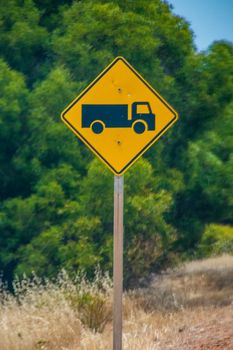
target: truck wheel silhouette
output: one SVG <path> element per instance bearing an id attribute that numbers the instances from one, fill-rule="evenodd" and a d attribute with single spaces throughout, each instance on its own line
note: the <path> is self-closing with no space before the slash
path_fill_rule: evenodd
<path id="1" fill-rule="evenodd" d="M 133 130 L 138 134 L 140 134 L 144 133 L 147 128 L 147 126 L 145 122 L 140 120 L 135 122 L 134 122 L 133 126 Z"/>
<path id="2" fill-rule="evenodd" d="M 99 134 L 102 133 L 105 127 L 105 125 L 102 121 L 98 120 L 94 121 L 91 125 L 91 129 L 95 134 Z"/>

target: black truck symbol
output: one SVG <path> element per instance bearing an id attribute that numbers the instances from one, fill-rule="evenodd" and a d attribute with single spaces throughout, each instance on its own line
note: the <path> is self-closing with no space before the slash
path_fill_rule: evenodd
<path id="1" fill-rule="evenodd" d="M 94 133 L 98 134 L 102 133 L 105 128 L 132 128 L 138 134 L 142 134 L 145 130 L 150 131 L 155 130 L 155 116 L 152 112 L 149 102 L 134 102 L 131 109 L 132 113 L 131 116 L 128 116 L 128 109 L 129 109 L 127 104 L 82 104 L 82 128 L 90 128 Z"/>

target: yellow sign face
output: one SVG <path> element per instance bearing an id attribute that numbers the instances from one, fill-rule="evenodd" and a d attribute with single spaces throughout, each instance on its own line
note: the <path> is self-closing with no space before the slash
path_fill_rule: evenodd
<path id="1" fill-rule="evenodd" d="M 62 113 L 62 119 L 65 123 L 116 175 L 121 175 L 177 120 L 178 116 L 172 107 L 153 89 L 125 59 L 121 57 L 117 57 Z"/>

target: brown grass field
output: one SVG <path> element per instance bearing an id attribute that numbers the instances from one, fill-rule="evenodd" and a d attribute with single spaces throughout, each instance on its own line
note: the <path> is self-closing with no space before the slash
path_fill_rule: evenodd
<path id="1" fill-rule="evenodd" d="M 189 262 L 174 270 L 165 272 L 161 275 L 154 278 L 148 287 L 130 291 L 124 294 L 124 316 L 123 349 L 128 350 L 218 350 L 229 350 L 233 348 L 233 256 L 225 255 L 205 260 Z M 0 350 L 112 350 L 112 324 L 111 319 L 112 301 L 112 284 L 108 276 L 102 276 L 98 271 L 94 282 L 90 283 L 78 275 L 76 281 L 71 281 L 63 271 L 55 282 L 47 281 L 42 281 L 36 277 L 32 280 L 15 281 L 15 295 L 13 296 L 7 292 L 3 285 L 0 288 Z"/>

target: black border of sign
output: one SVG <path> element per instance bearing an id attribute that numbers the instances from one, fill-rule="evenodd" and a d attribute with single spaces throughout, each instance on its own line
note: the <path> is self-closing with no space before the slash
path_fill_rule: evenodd
<path id="1" fill-rule="evenodd" d="M 64 122 L 69 125 L 69 126 L 74 132 L 74 133 L 78 135 L 82 141 L 87 144 L 89 148 L 93 150 L 95 154 L 103 160 L 113 172 L 119 176 L 125 172 L 129 166 L 133 164 L 139 156 L 143 154 L 169 127 L 172 124 L 178 119 L 178 115 L 158 93 L 149 85 L 131 65 L 122 57 L 117 57 L 90 85 L 89 85 L 62 113 L 61 117 Z M 75 129 L 73 125 L 65 118 L 66 113 L 94 86 L 119 60 L 122 60 L 135 75 L 142 81 L 163 104 L 165 104 L 168 109 L 174 114 L 174 118 L 157 134 L 155 136 L 134 158 L 132 158 L 130 162 L 123 168 L 119 172 L 97 151 L 82 135 L 79 131 Z"/>

